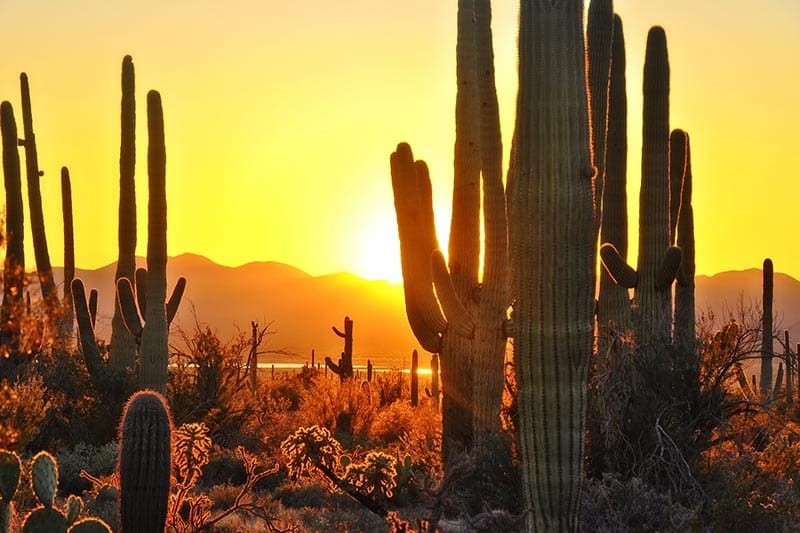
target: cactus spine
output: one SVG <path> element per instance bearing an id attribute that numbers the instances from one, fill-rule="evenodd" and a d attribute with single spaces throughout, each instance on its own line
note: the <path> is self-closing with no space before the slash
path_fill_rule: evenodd
<path id="1" fill-rule="evenodd" d="M 625 68 L 626 64 L 624 36 L 622 22 L 619 16 L 615 15 L 614 22 L 611 71 L 608 104 L 608 119 L 602 209 L 602 221 L 600 229 L 600 242 L 614 245 L 622 260 L 627 260 L 628 242 L 628 224 L 626 183 L 627 177 L 627 103 Z M 610 346 L 609 327 L 621 333 L 630 329 L 630 299 L 626 288 L 616 284 L 605 269 L 601 269 L 598 302 L 599 353 L 605 354 Z"/>
<path id="2" fill-rule="evenodd" d="M 613 245 L 605 242 L 600 250 L 604 266 L 615 282 L 626 288 L 635 288 L 633 305 L 636 310 L 634 327 L 638 344 L 646 359 L 656 345 L 667 345 L 671 340 L 672 316 L 671 287 L 681 263 L 681 252 L 679 248 L 670 246 L 669 159 L 669 68 L 666 38 L 663 28 L 654 26 L 648 35 L 644 77 L 644 102 L 642 168 L 642 183 L 640 195 L 639 250 L 637 270 L 630 268 Z"/>
<path id="3" fill-rule="evenodd" d="M 73 303 L 71 285 L 75 272 L 75 261 L 71 183 L 68 167 L 62 167 L 61 173 L 62 210 L 64 238 L 64 293 L 59 335 L 62 340 L 72 336 L 74 319 Z"/>
<path id="4" fill-rule="evenodd" d="M 118 257 L 115 275 L 115 281 L 125 277 L 133 284 L 135 270 L 135 252 L 137 239 L 135 185 L 135 159 L 136 155 L 135 140 L 136 109 L 135 104 L 135 72 L 131 56 L 125 56 L 122 64 L 121 87 L 122 91 L 121 104 L 121 133 L 119 167 L 120 171 L 120 187 L 118 233 Z M 110 358 L 111 364 L 118 368 L 131 368 L 135 365 L 136 342 L 133 336 L 126 328 L 118 299 L 116 299 L 112 321 L 111 349 Z"/>
<path id="5" fill-rule="evenodd" d="M 44 174 L 39 169 L 36 142 L 33 127 L 29 82 L 26 74 L 22 73 L 20 77 L 24 138 L 19 141 L 24 148 L 25 152 L 29 207 L 31 219 L 30 223 L 34 246 L 34 252 L 43 300 L 44 300 L 51 315 L 57 309 L 58 301 L 47 244 L 43 213 L 39 179 Z"/>
<path id="6" fill-rule="evenodd" d="M 344 350 L 338 363 L 334 363 L 330 357 L 325 357 L 326 366 L 331 368 L 334 373 L 339 376 L 341 381 L 352 378 L 353 376 L 353 361 L 352 357 L 353 343 L 353 321 L 348 317 L 344 317 L 344 332 L 333 326 L 331 328 L 334 333 L 344 340 Z"/>
<path id="7" fill-rule="evenodd" d="M 761 371 L 759 391 L 763 400 L 768 400 L 771 396 L 773 371 L 772 367 L 773 345 L 773 337 L 772 333 L 773 325 L 773 262 L 768 258 L 763 261 L 762 308 L 762 332 L 761 355 Z"/>
<path id="8" fill-rule="evenodd" d="M 529 509 L 526 528 L 530 531 L 575 531 L 578 527 L 579 496 L 582 476 L 588 365 L 592 351 L 594 319 L 594 208 L 583 25 L 583 4 L 582 0 L 548 1 L 523 1 L 520 8 L 519 67 L 519 88 L 513 185 L 510 189 L 512 288 L 516 302 L 512 313 L 515 326 L 514 357 L 518 378 L 519 432 L 526 502 Z"/>
<path id="9" fill-rule="evenodd" d="M 120 484 L 120 516 L 122 533 L 145 531 L 164 531 L 170 488 L 171 456 L 170 442 L 172 427 L 171 417 L 166 402 L 160 394 L 152 391 L 140 391 L 132 396 L 125 407 L 120 428 L 119 474 Z"/>
<path id="10" fill-rule="evenodd" d="M 0 129 L 2 133 L 4 183 L 6 196 L 6 252 L 3 276 L 3 293 L 2 310 L 0 314 L 0 341 L 13 352 L 17 351 L 20 338 L 21 316 L 23 311 L 24 285 L 24 216 L 19 155 L 17 147 L 17 129 L 11 104 L 5 100 L 0 106 Z"/>
<path id="11" fill-rule="evenodd" d="M 417 406 L 419 402 L 419 388 L 418 365 L 418 351 L 413 349 L 410 372 L 410 400 L 413 407 Z"/>
<path id="12" fill-rule="evenodd" d="M 678 161 L 672 168 L 681 178 L 680 205 L 677 217 L 677 244 L 682 252 L 681 267 L 676 278 L 675 299 L 675 323 L 674 338 L 676 346 L 688 357 L 694 358 L 696 353 L 695 284 L 695 257 L 694 224 L 692 201 L 692 176 L 690 143 L 689 136 L 681 130 L 676 130 L 671 134 L 670 151 Z M 670 178 L 675 182 L 677 175 Z M 692 365 L 697 367 L 697 360 Z"/>

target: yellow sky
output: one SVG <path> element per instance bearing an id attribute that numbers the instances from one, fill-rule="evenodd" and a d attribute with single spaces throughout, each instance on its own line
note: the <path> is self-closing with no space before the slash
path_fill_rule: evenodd
<path id="1" fill-rule="evenodd" d="M 229 266 L 262 259 L 286 262 L 314 274 L 345 270 L 371 278 L 399 278 L 399 259 L 387 156 L 399 141 L 410 141 L 417 155 L 429 161 L 433 177 L 438 229 L 444 246 L 450 214 L 455 83 L 455 0 L 341 0 L 337 2 L 266 0 L 141 0 L 134 2 L 31 0 L 1 0 L 0 9 L 0 97 L 19 107 L 18 72 L 30 75 L 48 235 L 53 262 L 60 265 L 62 244 L 58 168 L 68 164 L 73 176 L 77 264 L 93 268 L 115 260 L 119 127 L 119 68 L 124 53 L 134 56 L 139 107 L 137 179 L 141 254 L 146 251 L 146 138 L 144 96 L 149 88 L 161 90 L 165 111 L 168 162 L 169 254 L 196 252 Z M 616 9 L 624 19 L 628 51 L 631 237 L 635 255 L 640 159 L 641 76 L 647 27 L 659 23 L 667 29 L 672 71 L 672 126 L 689 130 L 693 145 L 698 274 L 758 266 L 766 255 L 774 258 L 776 269 L 800 277 L 800 250 L 792 238 L 800 225 L 800 132 L 800 58 L 800 3 L 795 0 L 616 0 Z M 509 147 L 516 87 L 516 6 L 512 0 L 494 1 L 498 82 L 505 146 Z"/>

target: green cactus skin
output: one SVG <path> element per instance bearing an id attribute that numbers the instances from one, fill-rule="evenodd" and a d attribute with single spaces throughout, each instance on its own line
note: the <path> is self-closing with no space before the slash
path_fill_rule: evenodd
<path id="1" fill-rule="evenodd" d="M 6 195 L 6 252 L 3 277 L 4 283 L 2 307 L 0 314 L 0 340 L 13 352 L 17 351 L 20 337 L 21 315 L 23 309 L 25 264 L 24 259 L 24 214 L 19 155 L 17 145 L 18 134 L 12 107 L 9 102 L 5 101 L 0 104 L 0 130 L 2 134 L 4 182 Z"/>
<path id="2" fill-rule="evenodd" d="M 0 533 L 9 533 L 11 523 L 13 515 L 13 507 L 12 500 L 15 494 L 19 484 L 21 465 L 19 458 L 14 452 L 0 449 Z"/>
<path id="3" fill-rule="evenodd" d="M 597 233 L 601 220 L 603 192 L 605 184 L 605 173 L 607 144 L 608 108 L 612 45 L 614 37 L 614 22 L 612 0 L 592 0 L 589 6 L 587 27 L 588 69 L 592 123 L 591 134 L 593 158 L 596 169 L 595 188 L 595 234 Z"/>
<path id="4" fill-rule="evenodd" d="M 120 187 L 118 233 L 118 256 L 115 279 L 127 278 L 133 284 L 135 269 L 135 252 L 137 240 L 135 184 L 135 160 L 136 156 L 135 137 L 136 114 L 135 93 L 135 74 L 132 56 L 125 56 L 122 63 L 121 87 L 122 91 L 121 104 L 121 133 L 119 167 L 120 171 Z M 136 340 L 126 327 L 118 300 L 116 300 L 112 322 L 111 349 L 109 358 L 112 365 L 119 368 L 133 368 L 136 356 Z"/>
<path id="5" fill-rule="evenodd" d="M 4 501 L 0 501 L 0 533 L 9 533 L 13 517 L 13 505 Z"/>
<path id="6" fill-rule="evenodd" d="M 676 243 L 682 252 L 681 267 L 676 278 L 675 299 L 675 321 L 674 338 L 676 346 L 685 354 L 692 357 L 696 352 L 695 272 L 695 253 L 694 222 L 692 202 L 692 184 L 691 153 L 689 136 L 681 130 L 676 130 L 671 136 L 671 145 L 675 144 L 676 148 L 675 152 L 683 153 L 681 200 L 678 214 Z"/>
<path id="7" fill-rule="evenodd" d="M 415 407 L 419 404 L 419 387 L 418 364 L 418 351 L 413 349 L 410 372 L 410 401 L 412 406 Z"/>
<path id="8" fill-rule="evenodd" d="M 669 164 L 669 67 L 666 38 L 663 28 L 654 26 L 648 34 L 644 79 L 644 102 L 642 168 L 642 184 L 640 194 L 639 237 L 639 254 L 636 272 L 633 308 L 636 312 L 633 321 L 637 341 L 645 359 L 652 353 L 655 346 L 671 344 L 672 316 L 671 287 L 681 265 L 681 252 L 679 248 L 670 246 Z M 604 242 L 601 252 L 603 264 L 612 279 L 626 287 L 631 280 L 630 269 L 613 244 Z M 620 271 L 621 265 L 627 268 L 628 272 Z"/>
<path id="9" fill-rule="evenodd" d="M 113 533 L 109 525 L 100 519 L 92 518 L 88 518 L 79 521 L 72 526 L 68 531 L 68 533 Z"/>
<path id="10" fill-rule="evenodd" d="M 26 169 L 31 230 L 34 246 L 34 252 L 41 289 L 43 299 L 51 312 L 55 311 L 58 305 L 58 301 L 47 244 L 39 179 L 42 174 L 39 169 L 36 143 L 32 119 L 30 89 L 27 74 L 21 73 L 20 79 L 24 137 L 20 142 L 25 149 Z"/>
<path id="11" fill-rule="evenodd" d="M 68 526 L 75 523 L 83 509 L 83 502 L 81 498 L 75 495 L 70 495 L 67 501 L 65 512 L 66 518 Z"/>
<path id="12" fill-rule="evenodd" d="M 526 503 L 530 511 L 526 519 L 528 531 L 577 531 L 580 490 L 583 474 L 583 455 L 588 367 L 593 345 L 595 268 L 593 170 L 591 157 L 583 23 L 583 2 L 579 0 L 533 0 L 520 3 L 519 66 L 520 89 L 517 104 L 517 133 L 513 185 L 510 189 L 511 227 L 512 294 L 516 299 L 512 316 L 515 328 L 514 355 L 517 370 L 519 417 L 519 436 Z"/>
<path id="13" fill-rule="evenodd" d="M 612 244 L 618 252 L 620 258 L 626 262 L 628 247 L 627 183 L 627 95 L 625 71 L 626 64 L 624 35 L 622 22 L 619 16 L 614 15 L 611 74 L 608 103 L 608 119 L 604 178 L 602 216 L 600 231 L 600 242 Z M 598 349 L 600 354 L 605 354 L 610 346 L 609 325 L 620 333 L 630 330 L 630 298 L 626 288 L 615 283 L 606 270 L 601 268 L 598 301 Z"/>
<path id="14" fill-rule="evenodd" d="M 34 493 L 43 506 L 47 507 L 52 507 L 54 503 L 56 494 L 58 479 L 58 472 L 56 460 L 48 452 L 42 451 L 37 454 L 33 459 L 31 479 L 31 485 Z"/>
<path id="15" fill-rule="evenodd" d="M 172 427 L 171 415 L 163 397 L 155 391 L 140 391 L 131 397 L 125 407 L 120 428 L 119 474 L 120 482 L 120 520 L 122 533 L 152 531 L 164 531 L 170 487 L 171 457 L 170 443 Z"/>
<path id="16" fill-rule="evenodd" d="M 344 332 L 333 326 L 331 328 L 334 333 L 344 340 L 344 350 L 338 364 L 334 363 L 330 357 L 325 358 L 326 365 L 344 381 L 353 377 L 353 321 L 348 317 L 344 317 Z"/>
<path id="17" fill-rule="evenodd" d="M 73 333 L 74 315 L 71 285 L 75 272 L 75 259 L 71 183 L 68 167 L 62 167 L 61 172 L 62 211 L 64 238 L 64 288 L 63 307 L 59 331 L 60 339 L 66 339 L 71 337 Z"/>
<path id="18" fill-rule="evenodd" d="M 67 524 L 65 516 L 60 512 L 50 507 L 39 507 L 30 513 L 26 517 L 23 524 L 23 533 L 67 533 Z"/>
<path id="19" fill-rule="evenodd" d="M 774 271 L 772 259 L 766 258 L 763 263 L 762 308 L 762 332 L 761 355 L 761 371 L 759 391 L 763 400 L 768 401 L 772 392 L 773 374 L 772 362 L 773 352 L 773 280 Z"/>

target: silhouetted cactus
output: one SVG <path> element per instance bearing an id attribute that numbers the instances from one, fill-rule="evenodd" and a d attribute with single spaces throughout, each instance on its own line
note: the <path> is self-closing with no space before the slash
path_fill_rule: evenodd
<path id="1" fill-rule="evenodd" d="M 143 389 L 152 389 L 165 394 L 168 375 L 168 331 L 171 318 L 176 312 L 185 288 L 186 279 L 180 278 L 168 302 L 164 303 L 166 299 L 167 231 L 166 179 L 166 157 L 163 114 L 160 95 L 155 91 L 149 91 L 147 102 L 148 128 L 148 173 L 149 181 L 147 271 L 139 270 L 135 273 L 136 295 L 138 302 L 138 313 L 133 287 L 129 279 L 123 277 L 117 281 L 118 298 L 126 326 L 137 340 L 140 355 L 139 386 Z"/>
<path id="2" fill-rule="evenodd" d="M 133 62 L 131 56 L 125 56 L 122 63 L 121 86 L 122 93 L 121 102 L 121 132 L 119 166 L 120 172 L 120 187 L 118 229 L 118 256 L 115 274 L 115 282 L 122 278 L 126 278 L 133 284 L 135 271 L 135 252 L 137 239 L 136 218 L 135 178 L 135 160 L 136 156 L 135 137 L 136 114 L 135 93 L 135 75 Z M 136 341 L 125 325 L 119 301 L 116 297 L 112 322 L 110 363 L 119 368 L 133 368 L 136 356 Z"/>
<path id="3" fill-rule="evenodd" d="M 419 402 L 419 387 L 418 364 L 418 351 L 413 349 L 410 372 L 410 401 L 412 406 L 416 407 Z"/>
<path id="4" fill-rule="evenodd" d="M 353 343 L 353 321 L 348 317 L 344 317 L 344 332 L 333 326 L 331 328 L 334 333 L 344 340 L 344 350 L 338 363 L 334 363 L 330 357 L 325 357 L 326 366 L 330 368 L 332 372 L 339 376 L 342 381 L 353 377 L 353 361 L 352 357 Z"/>
<path id="5" fill-rule="evenodd" d="M 367 382 L 371 384 L 373 377 L 373 372 L 374 370 L 372 362 L 369 359 L 367 362 Z"/>
<path id="6" fill-rule="evenodd" d="M 620 17 L 615 14 L 612 51 L 612 61 L 608 105 L 608 118 L 603 195 L 602 218 L 600 229 L 600 242 L 612 244 L 618 252 L 621 259 L 627 261 L 628 245 L 628 224 L 626 183 L 627 179 L 627 102 L 625 68 L 626 64 L 623 27 Z M 630 300 L 627 288 L 616 284 L 605 269 L 600 269 L 600 277 L 597 314 L 598 326 L 598 349 L 600 354 L 605 354 L 610 346 L 609 325 L 619 332 L 624 332 L 630 329 Z"/>
<path id="7" fill-rule="evenodd" d="M 789 330 L 784 330 L 784 357 L 786 383 L 785 388 L 787 405 L 791 408 L 793 401 L 793 374 L 795 370 L 795 366 L 793 360 L 793 355 L 791 351 L 789 339 Z"/>
<path id="8" fill-rule="evenodd" d="M 604 243 L 600 250 L 603 265 L 615 282 L 626 288 L 635 288 L 633 307 L 636 311 L 633 322 L 638 344 L 643 354 L 650 354 L 654 346 L 660 344 L 667 345 L 671 340 L 672 319 L 671 286 L 681 265 L 681 250 L 670 245 L 669 123 L 669 67 L 666 38 L 663 28 L 653 27 L 648 35 L 644 77 L 644 102 L 642 168 L 642 183 L 640 195 L 639 234 L 639 252 L 637 270 L 630 268 L 612 243 Z"/>
<path id="9" fill-rule="evenodd" d="M 17 455 L 13 452 L 5 450 L 0 450 L 0 533 L 9 533 L 13 512 L 13 506 L 12 501 L 19 485 L 21 469 L 21 464 Z"/>
<path id="10" fill-rule="evenodd" d="M 21 73 L 20 79 L 24 138 L 20 139 L 20 145 L 24 147 L 25 152 L 31 234 L 33 239 L 35 259 L 43 298 L 51 315 L 57 310 L 58 301 L 47 244 L 43 213 L 39 179 L 44 174 L 39 170 L 37 150 L 32 118 L 29 82 L 26 73 Z"/>
<path id="11" fill-rule="evenodd" d="M 772 391 L 772 383 L 773 371 L 772 367 L 773 347 L 773 271 L 773 264 L 770 258 L 766 258 L 763 263 L 762 305 L 761 358 L 761 370 L 759 391 L 763 400 L 770 399 Z"/>
<path id="12" fill-rule="evenodd" d="M 120 428 L 119 474 L 120 484 L 120 520 L 122 533 L 150 531 L 164 531 L 170 489 L 171 455 L 170 443 L 172 428 L 171 416 L 165 400 L 161 395 L 153 391 L 140 391 L 132 396 L 125 407 Z"/>
<path id="13" fill-rule="evenodd" d="M 2 310 L 0 314 L 0 341 L 12 352 L 17 351 L 21 330 L 21 314 L 24 308 L 24 216 L 19 155 L 17 147 L 17 129 L 11 104 L 5 100 L 0 106 L 0 131 L 2 132 L 3 164 L 6 206 L 6 251 L 3 276 L 3 293 Z"/>
<path id="14" fill-rule="evenodd" d="M 696 356 L 695 275 L 695 255 L 694 222 L 692 202 L 692 179 L 690 144 L 689 136 L 681 130 L 675 130 L 671 136 L 670 145 L 675 163 L 670 171 L 681 175 L 680 206 L 677 215 L 677 244 L 682 252 L 681 266 L 676 279 L 674 316 L 675 320 L 674 339 L 676 345 L 685 355 L 694 359 L 692 365 L 697 366 Z"/>
<path id="15" fill-rule="evenodd" d="M 588 368 L 593 346 L 595 262 L 593 176 L 590 142 L 582 0 L 521 2 L 519 42 L 519 89 L 513 183 L 509 187 L 511 250 L 514 335 L 514 360 L 517 371 L 520 445 L 529 531 L 577 531 L 582 472 Z"/>
<path id="16" fill-rule="evenodd" d="M 73 333 L 74 315 L 71 285 L 75 272 L 75 260 L 71 185 L 68 167 L 62 167 L 61 172 L 62 211 L 64 238 L 64 295 L 60 318 L 59 333 L 60 339 L 66 339 L 71 337 Z"/>

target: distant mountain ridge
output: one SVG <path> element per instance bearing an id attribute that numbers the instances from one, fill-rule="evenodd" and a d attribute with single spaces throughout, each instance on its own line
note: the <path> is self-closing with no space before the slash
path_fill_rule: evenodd
<path id="1" fill-rule="evenodd" d="M 330 331 L 331 326 L 341 327 L 344 317 L 349 316 L 355 321 L 354 356 L 356 364 L 366 364 L 367 357 L 379 366 L 408 366 L 412 349 L 420 349 L 410 330 L 405 314 L 402 285 L 383 281 L 370 281 L 348 273 L 313 276 L 295 267 L 277 262 L 254 262 L 236 267 L 223 266 L 197 254 L 182 254 L 168 260 L 168 291 L 179 275 L 188 278 L 187 290 L 176 321 L 177 325 L 189 331 L 193 325 L 192 309 L 196 310 L 198 320 L 216 329 L 222 339 L 231 338 L 237 330 L 248 331 L 251 320 L 272 321 L 275 335 L 269 337 L 268 348 L 290 350 L 298 356 L 268 356 L 275 362 L 306 362 L 313 347 L 320 362 L 326 356 L 338 357 L 342 347 L 342 341 Z M 741 299 L 760 307 L 762 276 L 760 268 L 696 277 L 696 297 L 698 312 L 711 309 L 719 321 L 725 320 Z M 793 343 L 800 340 L 800 281 L 785 274 L 776 273 L 774 284 L 774 307 L 781 329 L 789 329 Z M 101 337 L 110 338 L 110 324 L 113 311 L 113 282 L 115 267 L 113 263 L 95 270 L 78 269 L 76 273 L 88 286 L 99 289 L 98 333 Z M 62 269 L 55 268 L 56 281 L 62 280 Z M 427 366 L 427 356 L 422 356 L 421 366 Z M 144 258 L 137 258 L 137 264 L 144 266 Z"/>

